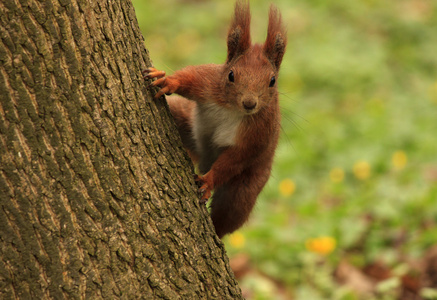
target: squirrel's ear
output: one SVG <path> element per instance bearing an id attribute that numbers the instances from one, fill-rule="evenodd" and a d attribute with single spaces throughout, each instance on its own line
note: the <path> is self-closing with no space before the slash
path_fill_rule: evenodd
<path id="1" fill-rule="evenodd" d="M 263 49 L 266 56 L 277 69 L 279 69 L 283 56 L 285 52 L 287 41 L 287 36 L 285 28 L 282 22 L 282 18 L 280 13 L 277 8 L 271 4 L 269 14 L 269 20 L 267 37 Z"/>
<path id="2" fill-rule="evenodd" d="M 249 3 L 244 0 L 237 0 L 235 7 L 235 12 L 233 20 L 230 28 L 228 34 L 227 43 L 228 49 L 227 62 L 231 62 L 230 61 L 244 52 L 251 46 L 250 27 L 250 19 L 251 19 Z"/>

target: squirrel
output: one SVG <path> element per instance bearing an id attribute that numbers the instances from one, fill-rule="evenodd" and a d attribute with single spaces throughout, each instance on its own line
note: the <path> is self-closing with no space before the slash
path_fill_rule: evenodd
<path id="1" fill-rule="evenodd" d="M 259 194 L 270 176 L 274 154 L 278 142 L 280 127 L 280 116 L 277 85 L 278 74 L 287 43 L 286 31 L 279 11 L 274 5 L 270 5 L 267 37 L 265 43 L 252 45 L 250 34 L 250 12 L 249 3 L 244 0 L 237 0 L 233 19 L 227 37 L 227 57 L 224 65 L 210 64 L 186 67 L 169 76 L 153 67 L 143 71 L 145 79 L 156 79 L 150 84 L 160 88 L 154 98 L 175 93 L 181 96 L 167 96 L 167 102 L 177 125 L 183 144 L 194 164 L 198 163 L 198 169 L 201 175 L 195 175 L 195 180 L 200 187 L 201 201 L 206 202 L 211 196 L 212 190 L 211 216 L 216 232 L 219 238 L 238 229 L 246 222 Z"/>

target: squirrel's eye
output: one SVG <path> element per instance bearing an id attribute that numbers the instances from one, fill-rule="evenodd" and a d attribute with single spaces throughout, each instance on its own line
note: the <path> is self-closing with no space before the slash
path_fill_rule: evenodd
<path id="1" fill-rule="evenodd" d="M 232 70 L 231 70 L 228 76 L 228 78 L 230 82 L 234 82 L 234 74 Z"/>
<path id="2" fill-rule="evenodd" d="M 274 86 L 276 81 L 275 76 L 273 76 L 270 81 L 269 86 L 269 87 L 273 87 Z"/>

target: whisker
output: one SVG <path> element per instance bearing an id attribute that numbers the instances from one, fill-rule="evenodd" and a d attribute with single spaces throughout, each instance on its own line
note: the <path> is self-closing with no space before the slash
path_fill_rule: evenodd
<path id="1" fill-rule="evenodd" d="M 299 100 L 288 95 L 291 92 L 279 92 L 279 95 L 283 96 L 284 97 L 285 97 L 293 102 L 297 103 L 298 101 L 299 103 Z"/>
<path id="2" fill-rule="evenodd" d="M 283 134 L 284 135 L 287 142 L 293 149 L 295 152 L 296 150 L 292 142 L 291 141 L 291 140 L 284 129 L 282 125 L 280 125 L 281 130 Z"/>
<path id="3" fill-rule="evenodd" d="M 306 123 L 310 123 L 304 117 L 289 109 L 285 107 L 281 106 L 280 107 L 281 111 L 287 112 L 285 113 L 287 114 L 282 114 L 282 117 L 289 122 L 295 126 L 300 131 L 305 132 L 304 128 L 300 125 L 298 121 L 294 118 L 292 117 L 296 117 L 301 120 L 305 122 Z M 291 115 L 293 116 L 288 116 Z"/>

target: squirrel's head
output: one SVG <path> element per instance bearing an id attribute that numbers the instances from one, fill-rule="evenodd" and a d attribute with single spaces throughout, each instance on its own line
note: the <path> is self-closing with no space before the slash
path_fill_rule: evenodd
<path id="1" fill-rule="evenodd" d="M 227 97 L 228 105 L 237 106 L 239 110 L 247 114 L 253 114 L 257 112 L 265 106 L 269 105 L 273 101 L 277 101 L 277 90 L 276 86 L 279 69 L 285 50 L 287 41 L 286 32 L 282 22 L 281 15 L 276 7 L 271 5 L 269 13 L 269 19 L 267 37 L 263 45 L 258 44 L 252 45 L 250 34 L 250 14 L 249 3 L 244 0 L 238 0 L 236 4 L 234 17 L 229 30 L 227 41 L 228 51 L 227 58 L 222 75 Z"/>

